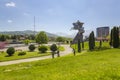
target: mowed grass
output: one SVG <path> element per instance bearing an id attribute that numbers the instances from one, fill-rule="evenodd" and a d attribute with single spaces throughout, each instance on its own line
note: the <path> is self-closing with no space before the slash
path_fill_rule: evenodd
<path id="1" fill-rule="evenodd" d="M 19 52 L 14 52 L 16 53 L 12 56 L 8 56 L 6 52 L 2 53 L 0 53 L 0 62 L 12 60 L 22 59 L 27 58 L 37 57 L 50 55 L 52 53 L 49 52 L 45 53 L 41 53 L 37 51 L 31 52 L 27 51 L 26 54 L 27 55 L 18 56 Z"/>
<path id="2" fill-rule="evenodd" d="M 48 52 L 44 53 L 39 52 L 37 49 L 33 52 L 28 51 L 24 51 L 26 52 L 26 55 L 18 56 L 18 55 L 20 51 L 16 51 L 13 56 L 8 56 L 8 54 L 6 52 L 0 53 L 0 62 L 12 60 L 22 59 L 35 57 L 39 57 L 44 56 L 51 55 L 51 52 L 49 48 Z M 66 49 L 62 46 L 60 46 L 59 49 L 60 51 L 64 51 Z"/>
<path id="3" fill-rule="evenodd" d="M 110 48 L 109 42 L 102 42 L 102 49 L 105 48 Z M 89 42 L 84 42 L 84 50 L 89 50 Z M 78 48 L 78 44 L 73 44 L 72 47 L 73 48 L 77 51 L 79 50 L 77 50 Z M 98 41 L 95 42 L 95 47 L 98 48 L 99 48 L 99 46 L 100 42 Z M 81 45 L 82 46 L 82 42 Z M 80 48 L 82 49 L 82 47 Z"/>
<path id="4" fill-rule="evenodd" d="M 65 48 L 63 46 L 59 46 L 58 49 L 60 51 L 65 51 Z"/>
<path id="5" fill-rule="evenodd" d="M 96 51 L 88 52 L 81 54 L 83 53 L 77 53 L 76 57 L 75 55 L 74 57 L 73 54 L 66 56 L 58 58 L 53 59 L 49 59 L 45 60 L 32 62 L 19 64 L 14 65 L 4 66 L 0 67 L 0 80 L 120 80 L 120 49 L 106 49 L 108 50 Z"/>

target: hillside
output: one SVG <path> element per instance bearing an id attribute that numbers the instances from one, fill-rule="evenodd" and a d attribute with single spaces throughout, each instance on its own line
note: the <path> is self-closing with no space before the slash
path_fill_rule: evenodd
<path id="1" fill-rule="evenodd" d="M 34 34 L 34 31 L 28 30 L 24 30 L 26 31 L 8 31 L 0 32 L 0 34 L 6 34 L 15 35 L 13 34 L 18 35 L 29 35 Z M 48 37 L 57 37 L 57 35 L 47 32 L 46 33 Z M 38 32 L 35 32 L 36 35 Z"/>

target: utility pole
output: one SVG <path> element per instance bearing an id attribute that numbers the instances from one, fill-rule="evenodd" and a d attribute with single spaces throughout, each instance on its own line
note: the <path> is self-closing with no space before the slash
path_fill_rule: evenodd
<path id="1" fill-rule="evenodd" d="M 34 37 L 35 35 L 35 25 L 36 27 L 35 22 L 35 15 L 34 18 Z"/>

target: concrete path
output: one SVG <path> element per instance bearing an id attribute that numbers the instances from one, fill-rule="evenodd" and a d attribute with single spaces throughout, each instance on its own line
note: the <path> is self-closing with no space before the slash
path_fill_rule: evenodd
<path id="1" fill-rule="evenodd" d="M 30 58 L 17 60 L 9 61 L 4 62 L 0 62 L 0 66 L 4 66 L 9 65 L 21 63 L 34 61 L 48 59 L 48 58 L 52 58 L 52 56 L 51 55 L 47 56 L 39 57 L 34 58 Z M 62 56 L 72 53 L 72 50 L 69 45 L 61 45 L 64 46 L 65 50 L 66 51 L 60 52 L 60 56 Z"/>

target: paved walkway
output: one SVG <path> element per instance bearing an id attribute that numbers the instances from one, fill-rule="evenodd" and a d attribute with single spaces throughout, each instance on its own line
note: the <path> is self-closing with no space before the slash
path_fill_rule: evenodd
<path id="1" fill-rule="evenodd" d="M 34 58 L 30 58 L 17 60 L 9 61 L 4 62 L 0 62 L 0 66 L 4 66 L 9 65 L 21 63 L 34 61 L 48 59 L 48 58 L 52 58 L 52 56 L 51 55 L 47 56 L 39 57 Z M 60 51 L 60 56 L 62 56 L 66 55 L 73 52 L 72 51 L 72 50 L 69 45 L 63 45 L 65 49 L 65 51 L 61 52 Z"/>

